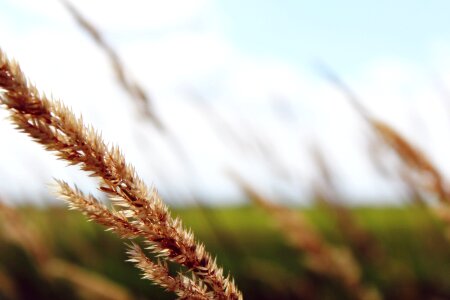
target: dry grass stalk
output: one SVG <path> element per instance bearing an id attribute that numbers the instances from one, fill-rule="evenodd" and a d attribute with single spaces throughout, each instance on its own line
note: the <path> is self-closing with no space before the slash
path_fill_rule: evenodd
<path id="1" fill-rule="evenodd" d="M 431 182 L 427 187 L 431 192 L 435 193 L 439 200 L 446 205 L 450 205 L 450 196 L 446 186 L 445 179 L 427 156 L 416 146 L 411 143 L 393 128 L 387 124 L 373 118 L 368 119 L 368 120 L 374 131 L 382 138 L 385 143 L 391 147 L 410 169 L 417 172 L 423 179 L 416 183 L 423 185 L 423 182 Z"/>
<path id="2" fill-rule="evenodd" d="M 373 165 L 379 174 L 386 178 L 400 180 L 404 184 L 406 191 L 406 200 L 415 206 L 424 207 L 426 206 L 425 200 L 422 194 L 422 190 L 417 184 L 415 176 L 410 172 L 410 168 L 404 164 L 401 158 L 399 164 L 395 164 L 394 169 L 391 169 L 392 163 L 388 166 L 383 156 L 385 153 L 382 152 L 383 148 L 386 149 L 385 143 L 380 143 L 379 139 L 372 136 L 369 137 L 367 151 L 368 149 L 368 156 Z"/>
<path id="3" fill-rule="evenodd" d="M 85 299 L 122 300 L 129 300 L 133 299 L 127 290 L 102 276 L 88 271 L 84 268 L 75 265 L 59 259 L 53 258 L 46 263 L 44 267 L 45 272 L 50 275 L 54 279 L 59 278 L 69 282 L 78 288 L 77 292 L 84 295 Z"/>
<path id="4" fill-rule="evenodd" d="M 100 179 L 99 188 L 112 200 L 117 212 L 111 211 L 109 222 L 116 224 L 119 219 L 128 222 L 128 224 L 113 225 L 112 229 L 119 233 L 123 230 L 137 230 L 150 246 L 152 252 L 164 259 L 174 262 L 186 267 L 196 275 L 198 279 L 206 284 L 216 299 L 241 299 L 241 295 L 230 278 L 225 276 L 214 260 L 205 250 L 203 245 L 196 243 L 192 233 L 184 229 L 180 220 L 171 217 L 167 207 L 161 200 L 155 190 L 151 191 L 137 175 L 131 165 L 127 164 L 119 149 L 113 146 L 107 146 L 95 129 L 84 125 L 81 118 L 76 118 L 69 108 L 58 102 L 53 101 L 42 94 L 26 80 L 17 63 L 8 60 L 4 53 L 0 51 L 0 87 L 3 91 L 1 95 L 0 101 L 10 112 L 10 118 L 19 130 L 27 134 L 50 151 L 55 151 L 58 157 L 74 165 L 79 165 L 81 169 Z M 86 199 L 86 205 L 77 206 L 80 199 L 75 197 L 69 199 L 73 206 L 80 209 L 95 220 L 103 224 L 108 223 L 106 212 L 92 197 Z M 67 184 L 60 184 L 61 190 L 67 190 Z M 75 189 L 72 194 L 82 196 Z M 128 232 L 125 236 L 131 235 L 135 232 Z"/>
<path id="5" fill-rule="evenodd" d="M 433 210 L 438 217 L 444 222 L 447 224 L 450 224 L 450 206 L 442 206 L 440 207 L 434 208 L 434 210 Z M 444 231 L 445 236 L 449 241 L 450 239 L 450 225 L 445 228 L 445 233 Z"/>
<path id="6" fill-rule="evenodd" d="M 221 138 L 226 140 L 224 142 L 226 146 L 231 148 L 230 143 L 234 145 L 236 149 L 237 148 L 243 153 L 247 152 L 251 147 L 249 144 L 248 139 L 243 137 L 233 128 L 228 120 L 217 110 L 212 106 L 210 101 L 209 101 L 198 91 L 192 87 L 186 89 L 185 93 L 189 96 L 188 99 L 202 111 L 202 115 L 207 118 L 212 127 L 214 127 Z"/>
<path id="7" fill-rule="evenodd" d="M 374 236 L 358 223 L 350 209 L 344 205 L 333 179 L 332 171 L 323 154 L 318 146 L 312 147 L 312 156 L 316 166 L 320 173 L 321 183 L 316 185 L 315 193 L 316 195 L 314 199 L 330 213 L 335 219 L 340 231 L 351 247 L 357 255 L 361 256 L 365 259 L 372 262 L 381 260 L 384 254 L 379 244 L 376 240 Z"/>
<path id="8" fill-rule="evenodd" d="M 139 112 L 144 114 L 159 130 L 163 130 L 164 128 L 163 124 L 155 112 L 152 106 L 152 100 L 145 91 L 143 87 L 131 76 L 129 71 L 125 67 L 115 50 L 106 40 L 98 29 L 89 21 L 67 0 L 60 0 L 67 10 L 74 18 L 78 24 L 84 31 L 90 35 L 95 42 L 107 55 L 115 72 L 118 81 L 123 88 L 125 90 L 131 95 L 133 99 L 137 101 L 136 103 Z"/>
<path id="9" fill-rule="evenodd" d="M 313 271 L 338 281 L 346 288 L 349 293 L 357 299 L 380 299 L 378 293 L 375 289 L 367 287 L 361 282 L 361 269 L 351 253 L 346 248 L 340 248 L 329 245 L 311 225 L 300 213 L 277 204 L 263 196 L 236 174 L 232 174 L 233 178 L 250 200 L 273 216 L 282 232 L 293 247 L 306 254 L 306 265 Z"/>
<path id="10" fill-rule="evenodd" d="M 143 273 L 144 278 L 151 280 L 163 287 L 168 291 L 172 291 L 178 295 L 179 299 L 194 299 L 203 300 L 214 299 L 211 294 L 207 292 L 207 288 L 202 283 L 197 281 L 195 277 L 189 278 L 179 272 L 176 277 L 169 275 L 169 269 L 166 262 L 154 262 L 149 259 L 138 245 L 134 244 L 130 246 L 128 253 L 130 257 L 129 261 L 134 262 L 136 265 Z"/>
<path id="11" fill-rule="evenodd" d="M 69 204 L 71 209 L 75 209 L 80 211 L 90 219 L 106 227 L 122 237 L 131 239 L 144 234 L 138 227 L 129 222 L 122 212 L 112 212 L 92 195 L 85 196 L 79 189 L 73 189 L 66 183 L 62 181 L 57 181 L 58 185 L 58 194 L 62 196 Z M 176 293 L 180 298 L 201 299 L 214 299 L 207 292 L 205 287 L 197 280 L 188 278 L 180 273 L 176 278 L 169 275 L 169 270 L 166 263 L 154 262 L 146 256 L 138 245 L 133 244 L 128 252 L 130 257 L 129 261 L 135 263 L 137 267 L 143 271 L 143 277 L 154 282 L 169 291 Z"/>
<path id="12" fill-rule="evenodd" d="M 132 298 L 128 291 L 119 285 L 97 274 L 95 274 L 73 264 L 55 257 L 40 233 L 33 228 L 27 225 L 20 214 L 16 209 L 5 204 L 0 201 L 0 216 L 1 216 L 4 238 L 22 247 L 34 261 L 42 275 L 48 280 L 53 280 L 57 278 L 66 280 L 74 286 L 78 288 L 77 291 L 83 291 L 86 297 L 90 298 L 116 300 L 128 300 Z"/>
<path id="13" fill-rule="evenodd" d="M 230 147 L 230 142 L 243 154 L 253 158 L 257 155 L 260 156 L 264 164 L 275 174 L 288 181 L 292 179 L 290 173 L 274 150 L 270 142 L 264 137 L 259 135 L 253 128 L 250 123 L 240 120 L 239 132 L 236 131 L 227 119 L 214 108 L 199 92 L 192 88 L 191 88 L 186 91 L 195 105 L 203 111 L 203 115 L 207 118 L 209 122 L 227 141 L 224 141 L 227 147 Z"/>
<path id="14" fill-rule="evenodd" d="M 165 126 L 161 120 L 151 107 L 151 99 L 148 94 L 140 84 L 134 79 L 129 76 L 125 66 L 113 46 L 109 45 L 99 30 L 90 22 L 67 0 L 60 0 L 77 22 L 80 27 L 85 31 L 108 56 L 120 84 L 126 93 L 127 92 L 132 99 L 136 100 L 137 110 L 144 112 L 144 117 L 155 125 L 158 130 L 162 133 L 175 150 L 180 158 L 180 161 L 184 163 L 188 169 L 192 169 L 189 163 L 190 158 L 184 150 L 183 152 L 183 146 L 169 128 Z M 213 222 L 208 218 L 208 214 L 205 210 L 204 206 L 193 197 L 194 204 L 199 208 L 211 227 L 211 228 L 215 228 Z M 214 232 L 220 242 L 224 241 L 226 238 L 223 233 Z M 140 109 L 143 104 L 144 106 L 144 110 Z"/>
<path id="15" fill-rule="evenodd" d="M 315 196 L 316 201 L 327 210 L 329 214 L 335 218 L 338 227 L 349 247 L 353 250 L 353 254 L 367 263 L 373 263 L 380 265 L 385 258 L 385 254 L 379 243 L 376 241 L 375 237 L 357 222 L 349 209 L 343 205 L 340 204 L 336 198 L 329 197 L 329 191 L 328 193 L 323 189 L 316 189 Z"/>
<path id="16" fill-rule="evenodd" d="M 119 211 L 118 212 L 110 210 L 92 195 L 85 196 L 78 188 L 72 189 L 66 182 L 57 180 L 57 194 L 68 202 L 70 209 L 79 210 L 90 219 L 108 228 L 108 230 L 112 230 L 121 237 L 130 239 L 138 237 L 142 233 L 141 230 L 129 222 L 123 212 Z"/>
<path id="17" fill-rule="evenodd" d="M 5 239 L 23 248 L 35 261 L 39 265 L 46 263 L 51 257 L 50 251 L 43 240 L 41 235 L 37 232 L 35 228 L 32 228 L 26 224 L 17 210 L 1 201 L 0 202 L 0 212 L 2 232 Z"/>
<path id="18" fill-rule="evenodd" d="M 319 288 L 315 281 L 314 287 L 308 285 L 313 285 L 303 278 L 298 278 L 298 276 L 290 271 L 269 260 L 258 258 L 249 257 L 245 262 L 245 268 L 253 280 L 258 281 L 267 286 L 269 286 L 280 294 L 286 294 L 287 291 L 298 299 L 317 299 L 316 291 L 315 288 Z"/>
<path id="19" fill-rule="evenodd" d="M 167 141 L 171 145 L 171 149 L 175 151 L 179 158 L 179 162 L 185 165 L 186 169 L 192 172 L 195 171 L 190 163 L 190 157 L 171 128 L 164 123 L 153 107 L 151 98 L 142 86 L 136 79 L 132 78 L 122 60 L 114 48 L 106 40 L 99 30 L 89 21 L 67 0 L 60 0 L 68 11 L 74 18 L 79 26 L 93 39 L 99 48 L 103 50 L 108 57 L 119 83 L 121 88 L 128 94 L 133 101 L 137 111 L 141 113 L 145 121 L 149 121 Z M 146 144 L 139 140 L 140 144 L 143 146 Z"/>
<path id="20" fill-rule="evenodd" d="M 443 203 L 450 204 L 450 196 L 444 178 L 436 167 L 426 155 L 418 147 L 414 145 L 393 128 L 384 122 L 373 117 L 370 113 L 360 102 L 358 98 L 352 90 L 340 80 L 340 78 L 329 69 L 322 65 L 322 72 L 328 79 L 346 95 L 349 102 L 383 141 L 392 148 L 411 170 L 415 171 L 422 176 L 423 182 L 428 182 L 429 178 L 431 181 L 430 190 L 436 194 L 439 200 Z M 421 184 L 421 182 L 416 182 Z"/>

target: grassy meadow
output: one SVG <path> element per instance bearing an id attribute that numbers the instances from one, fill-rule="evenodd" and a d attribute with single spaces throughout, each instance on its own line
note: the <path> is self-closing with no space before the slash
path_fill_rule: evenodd
<path id="1" fill-rule="evenodd" d="M 353 299 L 350 295 L 331 280 L 313 273 L 304 267 L 302 254 L 288 246 L 273 222 L 262 210 L 249 206 L 235 208 L 212 208 L 207 210 L 195 208 L 178 209 L 173 213 L 180 216 L 188 227 L 192 228 L 199 240 L 203 241 L 225 269 L 233 274 L 246 299 Z M 431 215 L 421 208 L 404 208 L 355 208 L 353 212 L 358 222 L 372 234 L 383 253 L 371 262 L 360 257 L 363 278 L 377 287 L 385 299 L 450 299 L 450 283 L 448 279 L 450 272 L 450 242 L 444 238 L 442 225 Z M 78 212 L 67 212 L 65 207 L 38 208 L 24 207 L 19 210 L 26 218 L 25 223 L 44 237 L 45 245 L 55 256 L 102 276 L 125 289 L 132 299 L 173 299 L 173 296 L 152 285 L 146 280 L 137 280 L 141 273 L 130 263 L 125 261 L 127 257 L 123 250 L 125 241 L 92 222 L 88 223 Z M 76 288 L 64 278 L 49 281 L 40 272 L 33 257 L 19 246 L 2 235 L 0 270 L 11 281 L 10 288 L 2 284 L 1 299 L 93 299 L 102 297 Z M 301 210 L 327 239 L 338 245 L 345 245 L 346 242 L 327 213 L 319 208 L 309 208 Z"/>

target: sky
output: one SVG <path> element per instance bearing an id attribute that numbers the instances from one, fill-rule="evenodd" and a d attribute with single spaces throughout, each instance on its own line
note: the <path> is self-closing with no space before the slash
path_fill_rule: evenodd
<path id="1" fill-rule="evenodd" d="M 364 105 L 379 118 L 386 121 L 425 150 L 447 175 L 450 170 L 450 141 L 445 138 L 450 127 L 450 107 L 446 93 L 450 88 L 450 20 L 447 16 L 450 6 L 446 1 L 298 1 L 215 1 L 211 0 L 121 1 L 80 0 L 75 3 L 82 13 L 97 26 L 118 52 L 133 77 L 138 79 L 150 94 L 157 112 L 173 133 L 170 139 L 161 137 L 151 125 L 140 118 L 129 97 L 118 87 L 109 63 L 105 56 L 77 25 L 58 0 L 1 0 L 0 5 L 0 47 L 20 62 L 24 71 L 40 89 L 67 103 L 88 122 L 101 130 L 106 140 L 119 145 L 147 183 L 155 185 L 164 197 L 175 203 L 187 203 L 191 195 L 216 203 L 236 203 L 243 197 L 226 174 L 235 172 L 272 197 L 301 202 L 307 198 L 319 173 L 310 153 L 313 145 L 319 145 L 333 169 L 341 192 L 354 203 L 396 203 L 400 197 L 396 181 L 382 178 L 367 158 L 367 140 L 363 124 L 341 92 L 323 78 L 317 67 L 319 62 L 331 67 L 360 97 Z M 16 132 L 6 119 L 7 114 L 2 110 L 0 161 L 0 196 L 11 201 L 32 201 L 40 203 L 51 197 L 49 186 L 54 178 L 61 178 L 95 194 L 95 183 L 74 167 L 67 167 L 25 136 Z"/>

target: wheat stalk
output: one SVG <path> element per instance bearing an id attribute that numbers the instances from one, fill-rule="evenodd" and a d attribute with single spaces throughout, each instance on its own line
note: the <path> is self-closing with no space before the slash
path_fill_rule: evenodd
<path id="1" fill-rule="evenodd" d="M 192 233 L 184 229 L 180 220 L 172 218 L 167 207 L 162 201 L 155 190 L 150 190 L 135 172 L 133 167 L 127 163 L 119 148 L 106 145 L 101 136 L 93 127 L 84 125 L 82 118 L 77 118 L 69 108 L 59 101 L 54 101 L 42 94 L 31 84 L 27 81 L 18 64 L 11 60 L 0 50 L 0 87 L 3 91 L 0 98 L 0 103 L 9 110 L 11 119 L 17 129 L 27 134 L 50 151 L 55 151 L 58 157 L 74 165 L 79 165 L 81 169 L 100 179 L 99 187 L 112 201 L 117 211 L 109 211 L 103 207 L 92 197 L 81 199 L 83 195 L 75 190 L 69 191 L 69 186 L 59 181 L 60 191 L 67 191 L 62 195 L 71 202 L 73 207 L 79 209 L 96 221 L 111 228 L 123 236 L 128 237 L 138 233 L 143 237 L 153 253 L 166 260 L 182 265 L 195 274 L 199 280 L 207 285 L 215 299 L 242 299 L 241 294 L 230 277 L 225 277 L 213 258 L 205 251 L 204 246 L 195 241 Z"/>

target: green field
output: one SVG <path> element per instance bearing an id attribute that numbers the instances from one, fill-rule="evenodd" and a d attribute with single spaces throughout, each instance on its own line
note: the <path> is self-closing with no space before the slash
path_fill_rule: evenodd
<path id="1" fill-rule="evenodd" d="M 305 268 L 300 253 L 286 244 L 283 236 L 270 218 L 263 211 L 249 207 L 219 209 L 196 209 L 179 209 L 173 213 L 180 216 L 185 223 L 218 259 L 219 265 L 224 266 L 225 271 L 233 274 L 246 299 L 298 299 L 300 295 L 305 299 L 350 298 L 336 283 L 312 273 Z M 363 281 L 377 287 L 386 299 L 450 299 L 450 242 L 445 239 L 442 225 L 421 208 L 359 208 L 353 210 L 357 219 L 376 239 L 383 254 L 373 260 L 359 259 L 363 269 Z M 41 209 L 28 207 L 20 209 L 27 224 L 39 232 L 53 255 L 100 274 L 123 286 L 137 299 L 174 299 L 173 295 L 166 293 L 146 280 L 140 279 L 139 271 L 126 260 L 124 241 L 91 222 L 87 222 L 81 214 L 58 207 Z M 81 294 L 63 279 L 50 282 L 42 277 L 27 253 L 10 240 L 0 243 L 0 271 L 12 280 L 17 296 L 23 299 L 80 299 Z M 346 243 L 329 215 L 317 209 L 304 209 L 304 213 L 328 240 L 335 245 L 345 245 Z"/>

